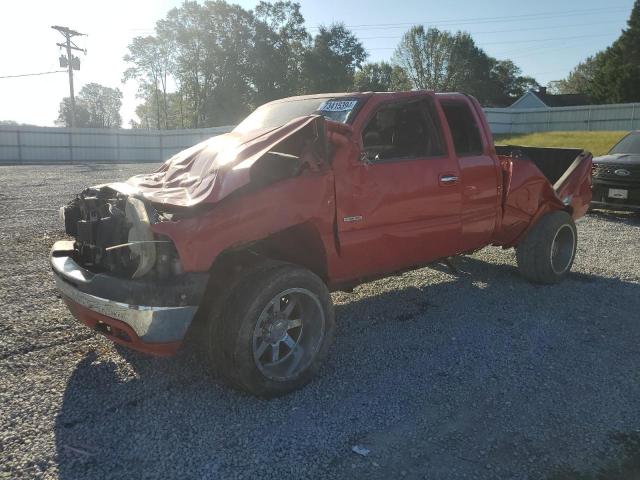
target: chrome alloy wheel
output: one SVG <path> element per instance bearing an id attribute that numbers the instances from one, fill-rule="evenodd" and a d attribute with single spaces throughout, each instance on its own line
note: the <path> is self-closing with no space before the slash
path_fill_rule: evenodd
<path id="1" fill-rule="evenodd" d="M 311 364 L 319 349 L 324 337 L 325 321 L 325 316 L 320 302 L 316 295 L 304 288 L 292 288 L 279 293 L 265 306 L 257 320 L 253 336 L 253 356 L 256 366 L 264 376 L 272 380 L 281 381 L 287 381 L 295 378 Z"/>
<path id="2" fill-rule="evenodd" d="M 565 224 L 559 228 L 554 237 L 551 248 L 551 265 L 554 272 L 559 275 L 563 274 L 570 266 L 573 259 L 575 247 L 575 234 L 571 226 Z"/>

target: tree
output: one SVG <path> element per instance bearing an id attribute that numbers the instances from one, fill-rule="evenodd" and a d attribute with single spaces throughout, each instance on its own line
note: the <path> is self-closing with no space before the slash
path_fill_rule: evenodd
<path id="1" fill-rule="evenodd" d="M 123 82 L 132 79 L 139 81 L 138 97 L 147 98 L 149 94 L 154 96 L 156 122 L 157 128 L 168 128 L 167 123 L 168 108 L 167 99 L 167 82 L 172 59 L 170 46 L 166 37 L 148 36 L 144 37 L 135 37 L 128 47 L 129 53 L 124 56 L 125 61 L 134 65 L 124 71 Z"/>
<path id="2" fill-rule="evenodd" d="M 383 61 L 383 62 L 365 64 L 354 74 L 354 90 L 359 91 L 402 91 L 411 89 L 411 83 L 408 78 L 405 71 L 400 67 Z"/>
<path id="3" fill-rule="evenodd" d="M 492 91 L 488 98 L 484 102 L 485 106 L 494 106 L 498 107 L 507 106 L 520 97 L 529 90 L 536 89 L 540 86 L 534 78 L 527 76 L 523 76 L 521 69 L 510 60 L 505 60 L 501 61 L 495 61 L 490 73 L 491 79 Z"/>
<path id="4" fill-rule="evenodd" d="M 511 61 L 500 61 L 488 55 L 476 45 L 472 37 L 466 32 L 453 33 L 431 28 L 425 30 L 423 26 L 414 26 L 404 34 L 394 54 L 393 61 L 404 70 L 415 88 L 445 92 L 450 91 L 460 91 L 473 95 L 485 106 L 505 106 L 521 95 L 528 88 L 538 84 L 533 78 L 522 76 L 519 68 Z"/>
<path id="5" fill-rule="evenodd" d="M 60 104 L 58 117 L 54 124 L 64 127 L 71 127 L 72 123 L 72 114 L 71 101 L 70 97 L 64 97 Z M 75 104 L 75 111 L 76 125 L 78 128 L 89 127 L 89 113 L 84 103 L 77 96 Z"/>
<path id="6" fill-rule="evenodd" d="M 107 128 L 120 128 L 122 121 L 119 111 L 122 105 L 122 94 L 119 89 L 106 87 L 96 83 L 90 83 L 82 87 L 76 99 L 76 123 L 78 127 Z M 64 97 L 60 105 L 59 114 L 56 124 L 71 127 L 71 103 L 69 97 Z"/>
<path id="7" fill-rule="evenodd" d="M 305 27 L 299 4 L 286 1 L 280 1 L 273 3 L 269 3 L 262 1 L 256 6 L 255 13 L 256 24 L 255 31 L 255 46 L 252 61 L 254 68 L 252 75 L 252 83 L 255 90 L 254 99 L 254 104 L 259 105 L 268 101 L 300 93 L 303 89 L 303 65 L 305 54 L 310 47 L 311 38 Z"/>
<path id="8" fill-rule="evenodd" d="M 270 100 L 304 93 L 348 90 L 353 87 L 353 75 L 366 58 L 366 52 L 355 36 L 342 25 L 322 26 L 313 40 L 307 31 L 299 4 L 291 1 L 259 2 L 252 12 L 220 0 L 211 0 L 200 3 L 188 0 L 169 12 L 165 18 L 157 22 L 154 35 L 134 38 L 124 59 L 131 65 L 124 73 L 124 81 L 135 78 L 139 83 L 139 96 L 143 101 L 139 109 L 140 122 L 135 125 L 147 128 L 191 128 L 235 123 L 257 106 Z M 168 85 L 175 86 L 175 90 L 169 92 Z"/>
<path id="9" fill-rule="evenodd" d="M 596 55 L 589 57 L 575 67 L 565 79 L 553 82 L 550 85 L 553 92 L 559 94 L 591 94 L 592 82 L 599 63 L 600 55 Z"/>
<path id="10" fill-rule="evenodd" d="M 455 36 L 448 32 L 444 32 L 434 28 L 425 30 L 423 26 L 414 26 L 404 34 L 394 54 L 394 62 L 404 70 L 415 88 L 442 91 L 452 90 L 454 73 L 453 63 Z"/>
<path id="11" fill-rule="evenodd" d="M 135 112 L 140 121 L 131 123 L 132 128 L 155 129 L 163 128 L 168 129 L 177 129 L 184 128 L 183 118 L 185 114 L 181 108 L 181 92 L 169 92 L 166 97 L 166 115 L 162 127 L 158 127 L 156 115 L 157 109 L 156 101 L 157 99 L 155 95 L 145 95 L 145 101 L 136 107 Z"/>
<path id="12" fill-rule="evenodd" d="M 605 103 L 623 103 L 640 101 L 640 0 L 636 0 L 629 19 L 627 29 L 623 30 L 621 36 L 609 47 L 598 55 L 589 90 L 598 101 Z"/>
<path id="13" fill-rule="evenodd" d="M 320 26 L 318 34 L 314 38 L 312 47 L 306 54 L 303 67 L 305 82 L 305 90 L 309 93 L 317 93 L 336 92 L 348 90 L 352 87 L 355 70 L 366 60 L 367 54 L 361 42 L 342 24 L 334 24 L 329 27 Z"/>
<path id="14" fill-rule="evenodd" d="M 186 126 L 195 128 L 205 125 L 235 124 L 248 111 L 252 95 L 251 82 L 252 58 L 255 36 L 254 15 L 237 5 L 230 5 L 221 0 L 208 1 L 201 5 L 193 1 L 186 1 L 178 8 L 171 9 L 165 20 L 158 22 L 156 29 L 158 35 L 167 39 L 174 54 L 173 71 L 184 101 L 184 111 L 191 114 Z"/>
<path id="15" fill-rule="evenodd" d="M 456 32 L 454 39 L 450 67 L 450 75 L 452 86 L 449 90 L 459 91 L 474 95 L 483 105 L 494 106 L 496 97 L 502 93 L 502 86 L 497 83 L 497 78 L 493 73 L 498 61 L 487 54 L 476 45 L 472 37 L 467 32 Z"/>

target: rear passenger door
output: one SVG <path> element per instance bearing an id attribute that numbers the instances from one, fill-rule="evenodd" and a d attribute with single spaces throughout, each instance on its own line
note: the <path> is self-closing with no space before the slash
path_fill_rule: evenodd
<path id="1" fill-rule="evenodd" d="M 417 99 L 401 102 L 389 102 L 380 104 L 368 114 L 354 130 L 361 132 L 361 160 L 355 160 L 344 169 L 335 171 L 338 237 L 342 259 L 337 268 L 336 277 L 367 277 L 424 263 L 457 252 L 461 228 L 460 218 L 461 196 L 458 182 L 459 172 L 456 160 L 448 155 L 441 125 L 444 117 L 430 97 L 421 96 Z"/>
<path id="2" fill-rule="evenodd" d="M 462 209 L 462 224 L 461 251 L 470 251 L 482 247 L 491 241 L 495 228 L 500 205 L 501 172 L 496 162 L 493 145 L 489 145 L 486 136 L 482 134 L 482 122 L 468 98 L 461 95 L 450 95 L 439 99 L 446 117 L 460 171 L 460 178 Z"/>

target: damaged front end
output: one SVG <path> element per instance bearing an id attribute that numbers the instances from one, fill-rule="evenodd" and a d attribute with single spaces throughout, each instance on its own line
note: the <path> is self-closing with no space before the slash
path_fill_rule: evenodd
<path id="1" fill-rule="evenodd" d="M 233 200 L 262 194 L 267 197 L 262 203 L 282 197 L 288 200 L 287 189 L 271 188 L 297 176 L 301 183 L 319 184 L 314 179 L 323 177 L 327 164 L 326 125 L 322 116 L 312 115 L 295 119 L 277 128 L 241 133 L 234 132 L 214 137 L 175 155 L 153 173 L 137 175 L 122 183 L 115 183 L 88 188 L 61 210 L 66 232 L 75 240 L 56 242 L 51 253 L 51 263 L 58 287 L 73 314 L 81 321 L 118 342 L 152 353 L 172 353 L 179 347 L 198 309 L 209 279 L 209 272 L 216 256 L 225 248 L 258 240 L 271 233 L 290 227 L 289 220 L 300 217 L 290 214 L 257 222 L 248 208 L 240 208 L 231 215 L 249 215 L 249 219 L 215 229 L 212 234 L 203 236 L 201 232 L 211 228 L 213 204 L 233 205 Z M 298 192 L 297 199 L 307 198 Z M 292 191 L 301 191 L 303 187 L 298 186 Z"/>
<path id="2" fill-rule="evenodd" d="M 145 352 L 163 355 L 174 353 L 179 347 L 197 311 L 208 280 L 207 273 L 183 273 L 176 249 L 170 240 L 153 232 L 152 225 L 162 220 L 153 206 L 134 195 L 125 194 L 108 185 L 88 188 L 61 210 L 66 233 L 74 237 L 75 241 L 59 241 L 53 246 L 50 259 L 57 285 L 74 316 L 84 323 L 115 341 Z"/>
<path id="3" fill-rule="evenodd" d="M 157 238 L 151 230 L 151 225 L 160 221 L 157 211 L 138 198 L 120 193 L 108 186 L 87 188 L 66 206 L 61 208 L 61 214 L 67 234 L 74 237 L 79 259 L 82 265 L 97 272 L 106 272 L 122 278 L 140 278 L 150 273 L 161 278 L 173 274 L 180 273 L 180 265 L 174 247 L 168 239 Z"/>

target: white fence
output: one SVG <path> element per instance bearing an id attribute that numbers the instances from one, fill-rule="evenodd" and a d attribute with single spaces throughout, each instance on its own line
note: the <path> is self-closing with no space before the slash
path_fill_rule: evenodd
<path id="1" fill-rule="evenodd" d="M 640 129 L 640 103 L 633 103 L 629 104 L 620 104 L 532 109 L 486 108 L 485 111 L 493 134 L 528 133 L 550 131 L 567 131 L 578 130 L 587 131 L 610 130 L 631 130 Z"/>
<path id="2" fill-rule="evenodd" d="M 163 162 L 172 155 L 205 139 L 232 130 L 230 126 L 190 130 L 171 130 L 167 131 L 130 129 L 81 129 L 15 126 L 0 126 L 0 164 L 61 163 Z M 493 134 L 509 134 L 545 131 L 590 130 L 631 130 L 640 129 L 640 103 L 628 104 L 532 109 L 489 108 L 485 109 Z"/>
<path id="3" fill-rule="evenodd" d="M 234 127 L 219 127 L 189 130 L 171 130 L 167 131 L 132 129 L 99 129 L 85 128 L 79 129 L 46 127 L 0 126 L 0 164 L 66 163 L 161 162 L 180 151 L 213 136 L 230 131 Z"/>

